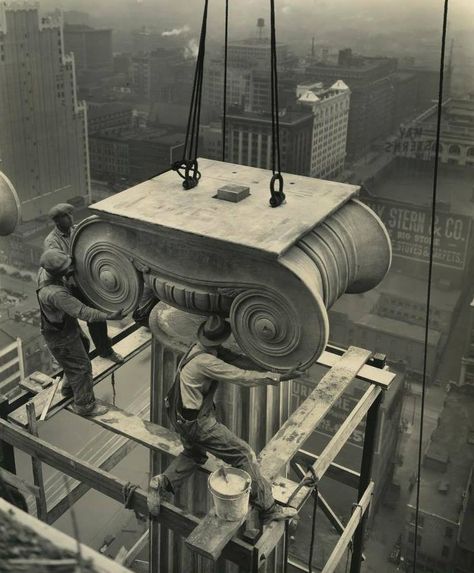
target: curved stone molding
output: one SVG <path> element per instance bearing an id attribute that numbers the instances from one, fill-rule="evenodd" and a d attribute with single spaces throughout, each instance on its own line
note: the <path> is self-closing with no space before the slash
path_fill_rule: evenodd
<path id="1" fill-rule="evenodd" d="M 92 306 L 106 312 L 121 309 L 128 313 L 135 309 L 143 292 L 143 279 L 141 274 L 134 265 L 133 252 L 127 251 L 126 230 L 101 221 L 96 217 L 91 217 L 80 223 L 74 234 L 71 247 L 75 271 L 75 278 L 77 285 Z"/>
<path id="2" fill-rule="evenodd" d="M 265 368 L 284 371 L 300 362 L 305 369 L 320 356 L 328 341 L 329 329 L 327 310 L 344 292 L 362 292 L 378 284 L 389 269 L 391 258 L 391 246 L 385 229 L 376 215 L 359 201 L 351 199 L 309 231 L 279 257 L 273 257 L 209 240 L 202 236 L 180 233 L 134 220 L 132 225 L 125 219 L 110 219 L 94 216 L 80 223 L 75 230 L 72 246 L 78 285 L 92 305 L 108 312 L 122 307 L 129 313 L 138 303 L 145 282 L 161 300 L 171 306 L 200 316 L 219 314 L 229 318 L 234 336 L 242 350 L 255 362 Z"/>
<path id="3" fill-rule="evenodd" d="M 14 187 L 9 179 L 0 171 L 0 236 L 6 236 L 12 234 L 18 224 L 20 217 L 20 202 Z"/>

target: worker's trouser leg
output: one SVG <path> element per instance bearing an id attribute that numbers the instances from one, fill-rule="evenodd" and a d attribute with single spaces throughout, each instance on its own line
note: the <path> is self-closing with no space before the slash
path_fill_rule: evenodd
<path id="1" fill-rule="evenodd" d="M 182 482 L 194 472 L 196 468 L 207 460 L 206 451 L 232 466 L 247 471 L 252 478 L 251 501 L 259 510 L 268 510 L 274 503 L 270 482 L 262 475 L 254 452 L 248 444 L 239 438 L 224 425 L 219 422 L 212 416 L 198 419 L 194 421 L 185 422 L 180 430 L 180 437 L 183 444 L 184 450 L 180 455 L 176 457 L 164 473 L 175 492 Z"/>
<path id="2" fill-rule="evenodd" d="M 136 322 L 141 324 L 148 325 L 149 316 L 151 312 L 154 307 L 159 301 L 151 287 L 145 284 L 142 295 L 137 307 L 133 312 L 132 317 Z"/>
<path id="3" fill-rule="evenodd" d="M 111 339 L 108 336 L 107 325 L 107 321 L 101 322 L 93 322 L 87 323 L 88 329 L 91 336 L 93 342 L 99 355 L 105 357 L 112 353 Z"/>
<path id="4" fill-rule="evenodd" d="M 67 340 L 67 343 L 63 344 L 48 345 L 51 352 L 62 368 L 67 379 L 67 385 L 70 386 L 73 392 L 75 406 L 78 412 L 83 413 L 87 413 L 94 407 L 95 401 L 93 387 L 92 366 L 83 341 L 79 333 L 76 337 Z"/>

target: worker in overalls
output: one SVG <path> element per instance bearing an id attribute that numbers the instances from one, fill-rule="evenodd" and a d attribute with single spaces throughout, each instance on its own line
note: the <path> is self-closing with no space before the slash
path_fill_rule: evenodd
<path id="1" fill-rule="evenodd" d="M 108 314 L 87 306 L 72 295 L 65 281 L 65 276 L 72 270 L 70 257 L 59 250 L 49 249 L 42 254 L 40 261 L 41 268 L 38 274 L 37 296 L 41 315 L 41 332 L 52 355 L 63 369 L 65 377 L 61 391 L 65 397 L 74 397 L 73 410 L 78 414 L 88 416 L 102 415 L 108 411 L 107 407 L 96 404 L 93 389 L 92 365 L 88 354 L 89 341 L 79 326 L 78 319 L 84 320 L 90 323 L 108 320 L 119 320 L 124 317 L 121 310 Z"/>
<path id="2" fill-rule="evenodd" d="M 253 387 L 261 385 L 277 385 L 282 381 L 293 379 L 302 375 L 302 371 L 294 370 L 283 375 L 275 373 L 244 370 L 225 362 L 217 357 L 219 347 L 229 336 L 231 331 L 229 323 L 219 316 L 210 316 L 199 328 L 196 343 L 187 352 L 178 366 L 175 381 L 166 398 L 166 405 L 171 423 L 179 435 L 184 449 L 173 461 L 164 472 L 151 478 L 148 499 L 148 507 L 151 515 L 158 515 L 161 499 L 169 499 L 170 495 L 175 492 L 182 482 L 194 472 L 196 468 L 206 462 L 208 452 L 230 465 L 248 472 L 252 479 L 251 501 L 258 510 L 263 524 L 275 520 L 284 520 L 292 518 L 296 513 L 295 509 L 281 507 L 275 503 L 270 482 L 262 475 L 255 453 L 247 443 L 239 438 L 224 425 L 218 422 L 215 417 L 214 396 L 218 383 L 232 383 L 247 387 Z"/>
<path id="3" fill-rule="evenodd" d="M 51 249 L 55 249 L 60 251 L 69 256 L 70 252 L 71 239 L 74 228 L 73 212 L 74 208 L 71 204 L 65 203 L 61 203 L 54 206 L 49 212 L 49 216 L 55 222 L 55 227 L 47 236 L 44 241 L 44 250 Z M 107 330 L 107 323 L 104 321 L 87 322 L 88 329 L 92 340 L 99 355 L 115 363 L 122 363 L 124 358 L 113 350 Z M 76 298 L 84 302 L 80 293 L 75 284 L 73 277 L 71 275 L 67 280 L 70 291 Z"/>

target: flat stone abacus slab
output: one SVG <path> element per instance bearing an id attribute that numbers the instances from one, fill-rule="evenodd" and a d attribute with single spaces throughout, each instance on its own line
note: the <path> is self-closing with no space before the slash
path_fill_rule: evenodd
<path id="1" fill-rule="evenodd" d="M 271 173 L 267 170 L 199 158 L 199 166 L 202 176 L 198 186 L 188 192 L 182 188 L 182 180 L 175 171 L 170 171 L 90 206 L 91 210 L 103 216 L 109 214 L 123 219 L 145 223 L 173 232 L 185 233 L 264 252 L 273 257 L 283 254 L 303 236 L 359 192 L 358 186 L 288 174 L 284 174 L 286 204 L 274 209 L 269 206 L 270 191 L 269 186 Z M 242 185 L 250 187 L 250 195 L 238 203 L 233 203 L 216 199 L 217 190 L 227 184 Z"/>

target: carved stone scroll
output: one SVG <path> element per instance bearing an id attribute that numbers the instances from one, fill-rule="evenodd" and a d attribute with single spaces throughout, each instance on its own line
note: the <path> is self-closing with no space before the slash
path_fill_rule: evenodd
<path id="1" fill-rule="evenodd" d="M 10 180 L 0 171 L 0 236 L 6 236 L 11 234 L 15 230 L 20 218 L 20 203 L 16 192 Z"/>

